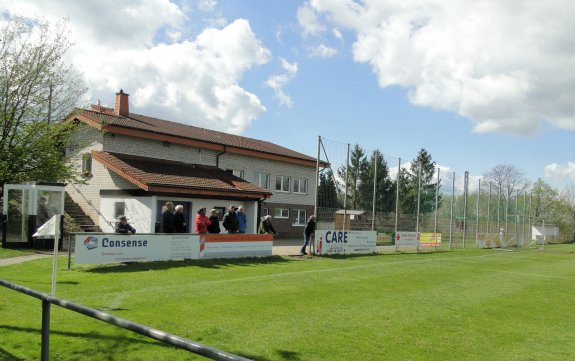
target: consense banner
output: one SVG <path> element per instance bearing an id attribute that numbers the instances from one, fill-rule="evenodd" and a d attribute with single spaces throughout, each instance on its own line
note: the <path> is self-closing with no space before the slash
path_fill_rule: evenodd
<path id="1" fill-rule="evenodd" d="M 113 234 L 104 234 L 97 233 L 93 234 L 77 234 L 75 237 L 75 262 L 80 264 L 95 263 L 111 263 L 145 261 L 171 260 L 176 259 L 197 259 L 199 254 L 199 236 L 194 234 L 137 234 L 133 235 Z"/>
<path id="2" fill-rule="evenodd" d="M 75 239 L 75 262 L 80 264 L 99 263 L 110 263 L 186 259 L 259 257 L 272 255 L 273 245 L 273 236 L 260 234 L 208 234 L 204 235 L 192 234 L 139 234 L 131 235 L 95 233 L 91 234 L 76 234 Z"/>
<path id="3" fill-rule="evenodd" d="M 372 253 L 376 252 L 377 231 L 349 231 L 327 230 L 316 230 L 315 233 L 314 245 L 316 254 L 322 255 L 345 254 L 349 254 Z"/>

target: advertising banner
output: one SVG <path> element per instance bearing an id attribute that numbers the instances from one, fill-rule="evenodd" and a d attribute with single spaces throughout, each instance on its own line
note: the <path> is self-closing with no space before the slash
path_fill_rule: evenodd
<path id="1" fill-rule="evenodd" d="M 231 258 L 271 256 L 273 248 L 273 236 L 265 234 L 208 234 L 204 235 L 192 234 L 140 234 L 132 235 L 95 233 L 93 234 L 77 234 L 75 238 L 75 262 L 79 264 L 109 263 L 187 259 Z"/>
<path id="2" fill-rule="evenodd" d="M 315 230 L 314 248 L 317 255 L 350 254 L 372 253 L 376 252 L 377 231 L 348 231 L 326 230 Z"/>
<path id="3" fill-rule="evenodd" d="M 269 234 L 209 234 L 201 236 L 199 259 L 220 258 L 258 257 L 272 256 L 273 244 L 273 235 Z"/>
<path id="4" fill-rule="evenodd" d="M 436 247 L 441 245 L 441 233 L 421 233 L 420 240 L 420 246 L 429 247 Z"/>
<path id="5" fill-rule="evenodd" d="M 395 245 L 398 246 L 410 246 L 415 247 L 419 246 L 420 238 L 420 233 L 418 232 L 408 232 L 398 231 L 397 233 L 396 231 L 395 242 L 396 240 Z"/>
<path id="6" fill-rule="evenodd" d="M 197 259 L 199 255 L 200 245 L 199 240 L 199 236 L 194 234 L 139 234 L 131 235 L 94 233 L 96 234 L 77 234 L 75 237 L 75 262 L 79 264 L 100 263 L 110 263 L 148 261 L 171 260 L 178 259 Z"/>

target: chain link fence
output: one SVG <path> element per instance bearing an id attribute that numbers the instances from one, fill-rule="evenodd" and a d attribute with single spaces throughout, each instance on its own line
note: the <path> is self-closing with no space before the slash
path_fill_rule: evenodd
<path id="1" fill-rule="evenodd" d="M 500 240 L 496 246 L 526 246 L 537 244 L 537 238 L 532 232 L 532 228 L 545 222 L 531 215 L 531 194 L 525 191 L 517 191 L 507 196 L 500 194 L 492 184 L 487 184 L 482 175 L 470 175 L 467 171 L 458 172 L 437 167 L 435 161 L 430 159 L 433 169 L 425 176 L 421 174 L 423 167 L 415 155 L 413 159 L 407 159 L 382 153 L 378 150 L 364 149 L 360 146 L 334 141 L 319 137 L 318 156 L 319 162 L 316 207 L 318 229 L 359 230 L 378 231 L 378 245 L 393 245 L 396 232 L 441 233 L 442 248 L 473 248 L 487 245 L 479 238 Z M 548 231 L 547 242 L 558 241 L 557 237 Z"/>

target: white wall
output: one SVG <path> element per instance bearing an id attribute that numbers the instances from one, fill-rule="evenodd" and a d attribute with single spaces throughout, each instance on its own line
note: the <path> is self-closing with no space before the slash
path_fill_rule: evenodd
<path id="1" fill-rule="evenodd" d="M 152 197 L 134 197 L 128 195 L 124 196 L 102 196 L 100 203 L 100 211 L 103 217 L 100 217 L 99 225 L 103 232 L 114 232 L 115 217 L 114 212 L 116 202 L 124 202 L 125 206 L 125 210 L 124 215 L 129 219 L 129 223 L 134 227 L 138 233 L 153 233 L 152 223 L 150 222 L 151 218 L 153 205 L 152 201 Z M 104 220 L 106 219 L 114 222 L 111 226 Z"/>

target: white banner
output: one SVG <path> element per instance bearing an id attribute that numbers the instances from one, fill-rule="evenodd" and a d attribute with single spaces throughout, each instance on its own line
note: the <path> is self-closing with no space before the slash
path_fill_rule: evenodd
<path id="1" fill-rule="evenodd" d="M 201 244 L 199 258 L 204 259 L 217 258 L 261 257 L 264 256 L 271 256 L 273 248 L 273 235 L 269 234 L 243 234 L 237 233 L 235 234 L 210 234 L 202 235 L 200 241 Z"/>
<path id="2" fill-rule="evenodd" d="M 407 232 L 399 231 L 396 233 L 395 240 L 395 245 L 398 246 L 411 246 L 415 247 L 419 246 L 420 240 L 420 233 L 418 232 Z"/>
<path id="3" fill-rule="evenodd" d="M 343 254 L 349 254 L 372 253 L 376 252 L 377 231 L 348 231 L 326 230 L 316 230 L 315 235 L 314 246 L 316 254 L 324 255 Z"/>
<path id="4" fill-rule="evenodd" d="M 75 238 L 75 262 L 80 264 L 95 263 L 111 263 L 145 261 L 171 260 L 176 259 L 198 259 L 200 250 L 199 235 L 191 234 L 137 234 L 133 235 L 113 234 L 77 234 Z"/>

